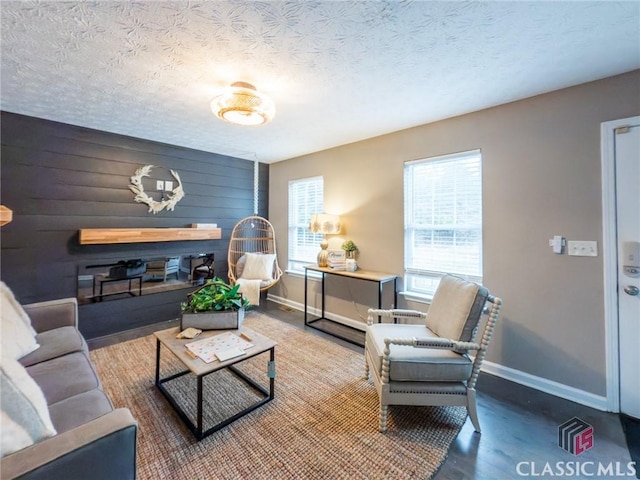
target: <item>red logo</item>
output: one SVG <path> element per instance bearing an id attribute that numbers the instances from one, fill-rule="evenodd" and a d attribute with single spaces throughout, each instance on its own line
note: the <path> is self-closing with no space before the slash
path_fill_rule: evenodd
<path id="1" fill-rule="evenodd" d="M 559 447 L 576 456 L 588 450 L 594 446 L 594 432 L 593 427 L 577 417 L 575 417 L 564 423 L 558 427 Z"/>

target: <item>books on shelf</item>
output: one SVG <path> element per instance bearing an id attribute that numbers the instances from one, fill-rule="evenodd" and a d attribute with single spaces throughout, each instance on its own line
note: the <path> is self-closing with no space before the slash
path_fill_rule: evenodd
<path id="1" fill-rule="evenodd" d="M 342 250 L 329 250 L 328 254 L 327 263 L 328 267 L 334 270 L 346 270 L 346 252 Z"/>
<path id="2" fill-rule="evenodd" d="M 329 262 L 328 265 L 328 267 L 334 270 L 345 270 L 346 268 L 346 262 Z"/>
<path id="3" fill-rule="evenodd" d="M 217 228 L 217 223 L 192 223 L 191 226 L 191 228 L 199 229 L 216 228 Z"/>

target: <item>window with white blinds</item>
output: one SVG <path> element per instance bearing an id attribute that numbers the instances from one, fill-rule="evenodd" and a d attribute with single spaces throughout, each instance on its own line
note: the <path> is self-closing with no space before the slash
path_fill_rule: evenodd
<path id="1" fill-rule="evenodd" d="M 323 212 L 323 177 L 314 177 L 290 181 L 288 189 L 288 270 L 304 273 L 303 265 L 315 264 L 321 241 L 324 235 L 311 233 L 309 227 L 311 215 Z"/>
<path id="2" fill-rule="evenodd" d="M 419 295 L 432 296 L 442 276 L 447 273 L 456 274 L 478 283 L 482 283 L 482 167 L 480 150 L 466 152 L 404 163 L 405 258 L 405 291 Z"/>

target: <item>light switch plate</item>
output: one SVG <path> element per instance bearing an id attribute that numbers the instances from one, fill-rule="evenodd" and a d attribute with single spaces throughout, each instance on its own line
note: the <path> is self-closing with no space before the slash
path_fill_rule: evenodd
<path id="1" fill-rule="evenodd" d="M 574 241 L 568 240 L 568 256 L 598 256 L 597 249 L 597 241 Z"/>
<path id="2" fill-rule="evenodd" d="M 164 189 L 164 181 L 160 180 L 157 180 L 156 185 L 156 189 L 159 191 L 163 191 Z"/>
<path id="3" fill-rule="evenodd" d="M 165 189 L 166 191 L 170 191 L 173 190 L 173 182 L 171 181 L 165 181 Z"/>

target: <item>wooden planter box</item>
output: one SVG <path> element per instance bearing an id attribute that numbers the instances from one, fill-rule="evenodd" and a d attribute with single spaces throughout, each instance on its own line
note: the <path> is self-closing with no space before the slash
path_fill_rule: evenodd
<path id="1" fill-rule="evenodd" d="M 239 329 L 244 318 L 245 309 L 243 308 L 236 311 L 230 310 L 214 312 L 198 313 L 188 313 L 182 314 L 181 321 L 181 330 L 191 327 L 203 330 L 232 329 Z"/>

